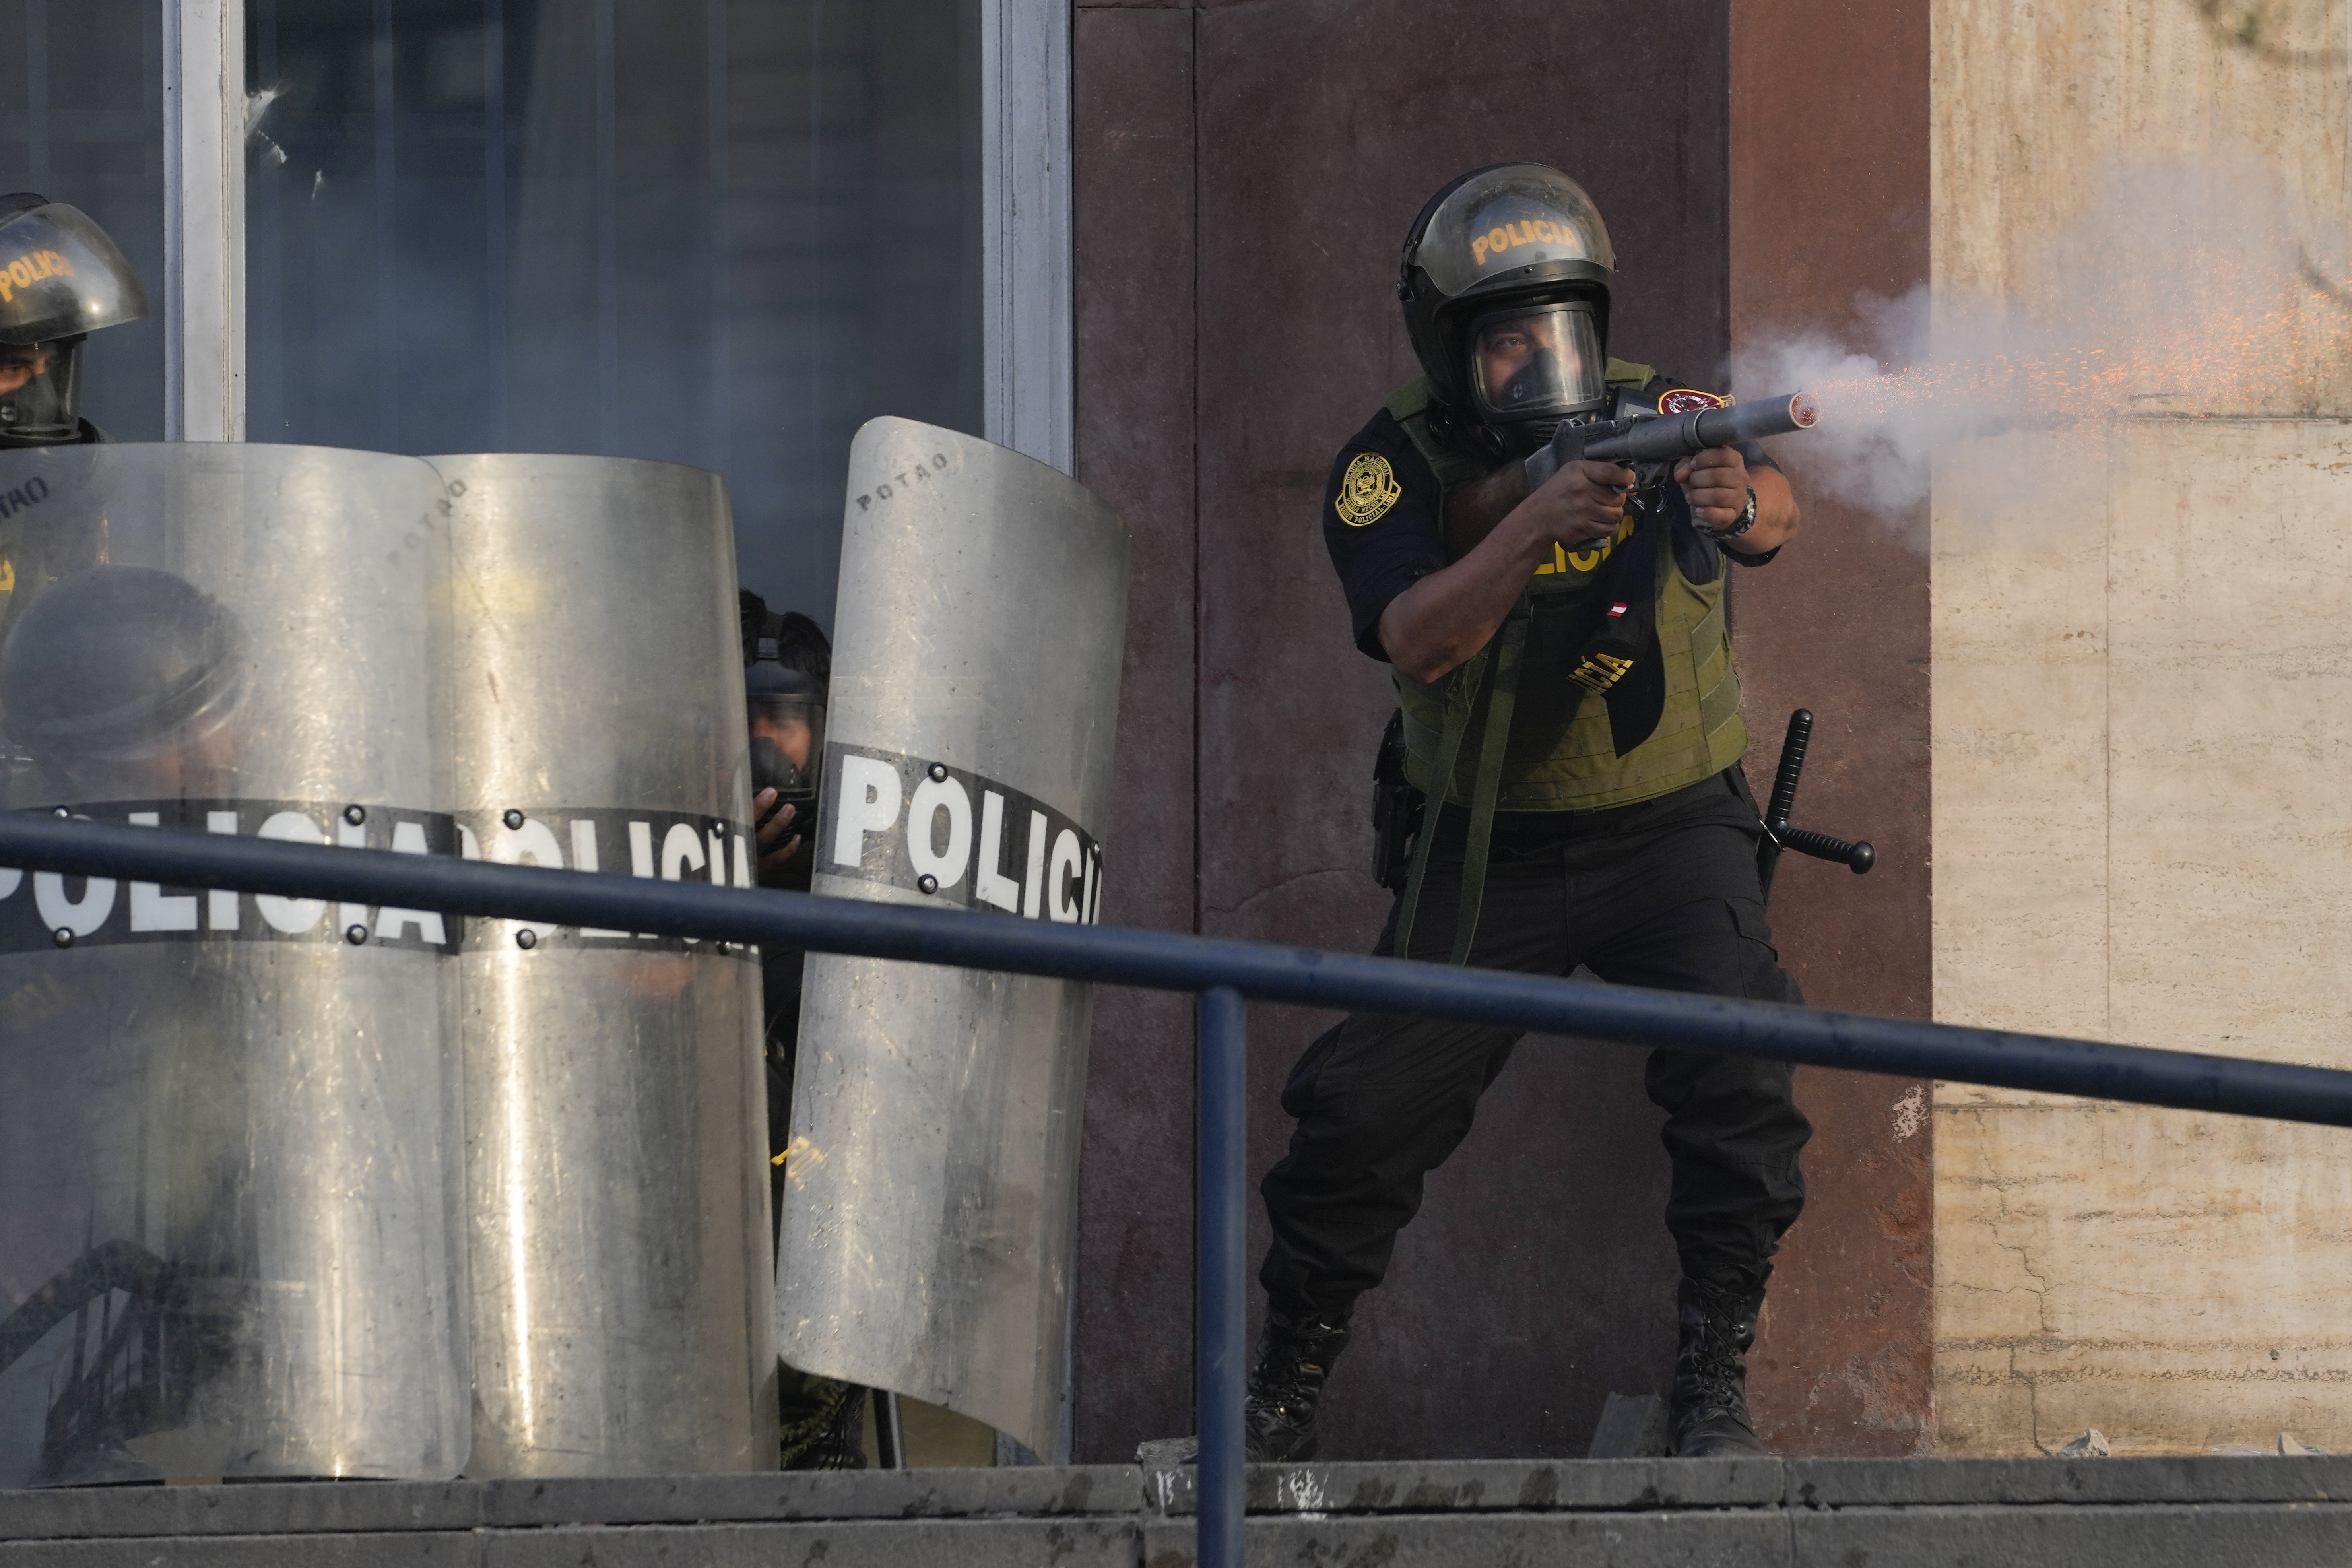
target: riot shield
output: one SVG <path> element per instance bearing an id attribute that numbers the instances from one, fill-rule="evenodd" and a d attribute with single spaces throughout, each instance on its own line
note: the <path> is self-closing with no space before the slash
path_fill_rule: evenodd
<path id="1" fill-rule="evenodd" d="M 475 921 L 459 962 L 464 978 L 476 1403 L 473 1476 L 646 1474 L 773 1468 L 778 1457 L 757 955 L 748 950 L 604 930 Z M 453 763 L 465 852 L 500 861 L 750 885 L 749 765 L 731 523 L 717 476 L 671 464 L 578 457 L 470 456 L 427 458 L 446 479 L 453 516 Z"/>
<path id="2" fill-rule="evenodd" d="M 981 440 L 898 418 L 865 425 L 852 446 L 814 887 L 817 893 L 1018 918 L 1091 922 L 1097 912 L 1125 616 L 1128 536 L 1111 510 L 1059 471 Z M 779 1347 L 793 1366 L 910 1394 L 970 1415 L 1050 1457 L 1059 1424 L 1090 994 L 1085 984 L 811 953 L 803 998 L 778 1280 Z"/>
<path id="3" fill-rule="evenodd" d="M 467 1461 L 469 1429 L 453 952 L 461 929 L 431 913 L 0 869 L 0 1487 L 216 1476 L 453 1477 Z M 153 827 L 454 854 L 456 831 L 434 766 L 438 728 L 428 660 L 446 560 L 435 472 L 414 458 L 280 446 L 109 444 L 0 451 L 0 544 L 17 567 L 0 681 L 10 805 Z"/>

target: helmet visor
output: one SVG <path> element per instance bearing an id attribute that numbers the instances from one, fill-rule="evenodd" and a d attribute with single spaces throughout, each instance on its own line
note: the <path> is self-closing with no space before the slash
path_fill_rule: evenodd
<path id="1" fill-rule="evenodd" d="M 1544 263 L 1581 262 L 1613 271 L 1613 250 L 1599 212 L 1582 188 L 1554 169 L 1534 164 L 1507 164 L 1472 178 L 1446 197 L 1429 221 L 1413 258 L 1442 294 L 1456 299 L 1478 285 Z"/>
<path id="2" fill-rule="evenodd" d="M 1555 419 L 1601 405 L 1605 399 L 1604 366 L 1591 311 L 1580 303 L 1548 305 L 1481 316 L 1472 324 L 1470 339 L 1471 388 L 1480 413 L 1501 420 Z"/>
<path id="3" fill-rule="evenodd" d="M 824 742 L 825 711 L 823 697 L 817 693 L 751 693 L 746 698 L 752 741 L 753 794 L 771 787 L 777 789 L 781 799 L 804 805 L 814 802 Z"/>
<path id="4" fill-rule="evenodd" d="M 0 445 L 64 443 L 79 438 L 79 362 L 83 341 L 78 338 L 26 344 L 0 342 Z"/>

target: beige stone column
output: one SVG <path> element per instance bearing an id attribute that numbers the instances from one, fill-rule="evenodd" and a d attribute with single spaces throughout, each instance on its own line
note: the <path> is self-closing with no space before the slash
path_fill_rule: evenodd
<path id="1" fill-rule="evenodd" d="M 2015 436 L 1958 446 L 1938 463 L 1932 521 L 1935 1013 L 1941 1019 L 2352 1068 L 2352 371 L 2308 362 L 2179 397 L 2141 385 L 2143 415 L 2095 435 Z M 2035 1453 L 2096 1426 L 2124 1452 L 2191 1452 L 2291 1433 L 2346 1452 L 2352 1437 L 2352 1133 L 1943 1086 L 1936 1096 L 1937 1447 L 1946 1455 Z M 2095 196 L 2114 161 L 2235 147 L 2313 211 L 2339 222 L 2345 208 L 2347 15 L 2343 2 L 1937 0 L 1934 36 L 1934 274 L 1939 300 L 2034 289 L 2034 258 Z"/>

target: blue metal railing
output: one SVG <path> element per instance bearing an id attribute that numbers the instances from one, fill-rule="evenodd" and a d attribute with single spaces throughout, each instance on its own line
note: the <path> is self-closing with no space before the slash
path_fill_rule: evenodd
<path id="1" fill-rule="evenodd" d="M 1834 1068 L 2336 1126 L 2352 1126 L 2352 1072 L 1569 981 L 1198 936 L 1063 924 L 778 892 L 89 823 L 24 813 L 0 813 L 0 866 L 735 942 L 1196 993 L 1199 998 L 1198 1231 L 1199 1561 L 1202 1568 L 1240 1568 L 1245 1300 L 1245 1000 L 1394 1012 L 1646 1046 L 1671 1046 Z"/>

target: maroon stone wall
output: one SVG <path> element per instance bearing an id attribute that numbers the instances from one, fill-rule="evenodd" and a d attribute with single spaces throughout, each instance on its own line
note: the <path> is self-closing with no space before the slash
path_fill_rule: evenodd
<path id="1" fill-rule="evenodd" d="M 1803 534 L 1773 569 L 1743 576 L 1736 620 L 1756 781 L 1768 779 L 1790 710 L 1808 706 L 1818 718 L 1797 822 L 1875 843 L 1881 863 L 1864 879 L 1822 862 L 1784 858 L 1771 915 L 1784 956 L 1814 1005 L 1923 1018 L 1930 1014 L 1928 616 L 1925 514 L 1874 519 L 1805 488 L 1805 443 L 1793 437 L 1776 447 L 1805 500 Z M 1778 331 L 1815 329 L 1865 347 L 1857 297 L 1898 298 L 1927 279 L 1928 0 L 1892 0 L 1861 8 L 1841 0 L 1732 0 L 1730 277 L 1734 344 Z M 1790 1452 L 1901 1455 L 1932 1448 L 1933 1198 L 1926 1083 L 1801 1069 L 1798 1095 L 1819 1129 L 1808 1154 L 1809 1210 L 1784 1247 L 1755 1363 L 1754 1392 L 1768 1437 Z M 1869 90 L 1822 91 L 1832 79 Z"/>
<path id="2" fill-rule="evenodd" d="M 1521 157 L 1559 164 L 1587 184 L 1609 219 L 1622 270 L 1612 347 L 1704 383 L 1721 374 L 1732 324 L 1731 16 L 1717 0 L 1558 5 L 1539 0 L 1256 0 L 1254 4 L 1079 5 L 1076 38 L 1079 474 L 1128 518 L 1137 546 L 1106 919 L 1362 951 L 1386 905 L 1367 874 L 1370 755 L 1391 702 L 1384 668 L 1355 653 L 1318 527 L 1329 457 L 1388 391 L 1416 374 L 1391 292 L 1401 237 L 1428 192 L 1468 166 Z M 1465 1148 L 1438 1174 L 1334 1383 L 1326 1429 L 1329 1457 L 1580 1455 L 1609 1392 L 1662 1389 L 1671 1351 L 1672 1251 L 1660 1220 L 1666 1168 L 1633 1050 L 1530 1039 L 1490 1094 Z M 1087 1122 L 1076 1345 L 1078 1455 L 1124 1459 L 1139 1439 L 1191 1429 L 1191 1008 L 1114 992 L 1099 999 Z M 1799 1336 L 1814 1308 L 1866 1316 L 1877 1287 L 1835 1288 L 1832 1262 L 1847 1251 L 1876 1268 L 1883 1247 L 1843 1232 L 1885 1215 L 1818 1173 L 1831 1222 L 1775 1313 L 1769 1419 L 1808 1451 L 1850 1452 L 1835 1419 L 1804 1414 L 1867 1369 L 1873 1329 L 1837 1330 L 1838 1368 L 1818 1376 Z M 1281 1081 L 1326 1016 L 1261 1007 L 1252 1011 L 1253 1168 L 1261 1173 L 1282 1151 Z M 1845 1108 L 1843 1087 L 1807 1084 L 1830 1162 L 1847 1164 L 1845 1125 L 1880 1127 L 1887 1106 Z M 1819 923 L 1804 892 L 1779 910 L 1794 963 Z M 1787 707 L 1769 669 L 1749 709 L 1766 733 Z M 1768 627 L 1801 612 L 1756 594 L 1741 614 Z M 1848 784 L 1822 780 L 1807 802 L 1834 816 Z M 1821 749 L 1866 785 L 1843 742 L 1826 732 Z M 1916 1415 L 1906 1384 L 1875 1427 Z M 1837 991 L 1817 958 L 1803 971 L 1817 994 Z M 1812 570 L 1809 542 L 1770 577 Z"/>
<path id="3" fill-rule="evenodd" d="M 1078 9 L 1075 23 L 1077 476 L 1119 512 L 1132 536 L 1128 632 L 1102 917 L 1108 923 L 1196 931 L 1196 571 L 1192 16 L 1183 8 Z M 1191 999 L 1161 993 L 1097 991 L 1086 1115 L 1076 1310 L 1078 1453 L 1087 1459 L 1130 1459 L 1140 1438 L 1191 1430 L 1193 1075 Z"/>

